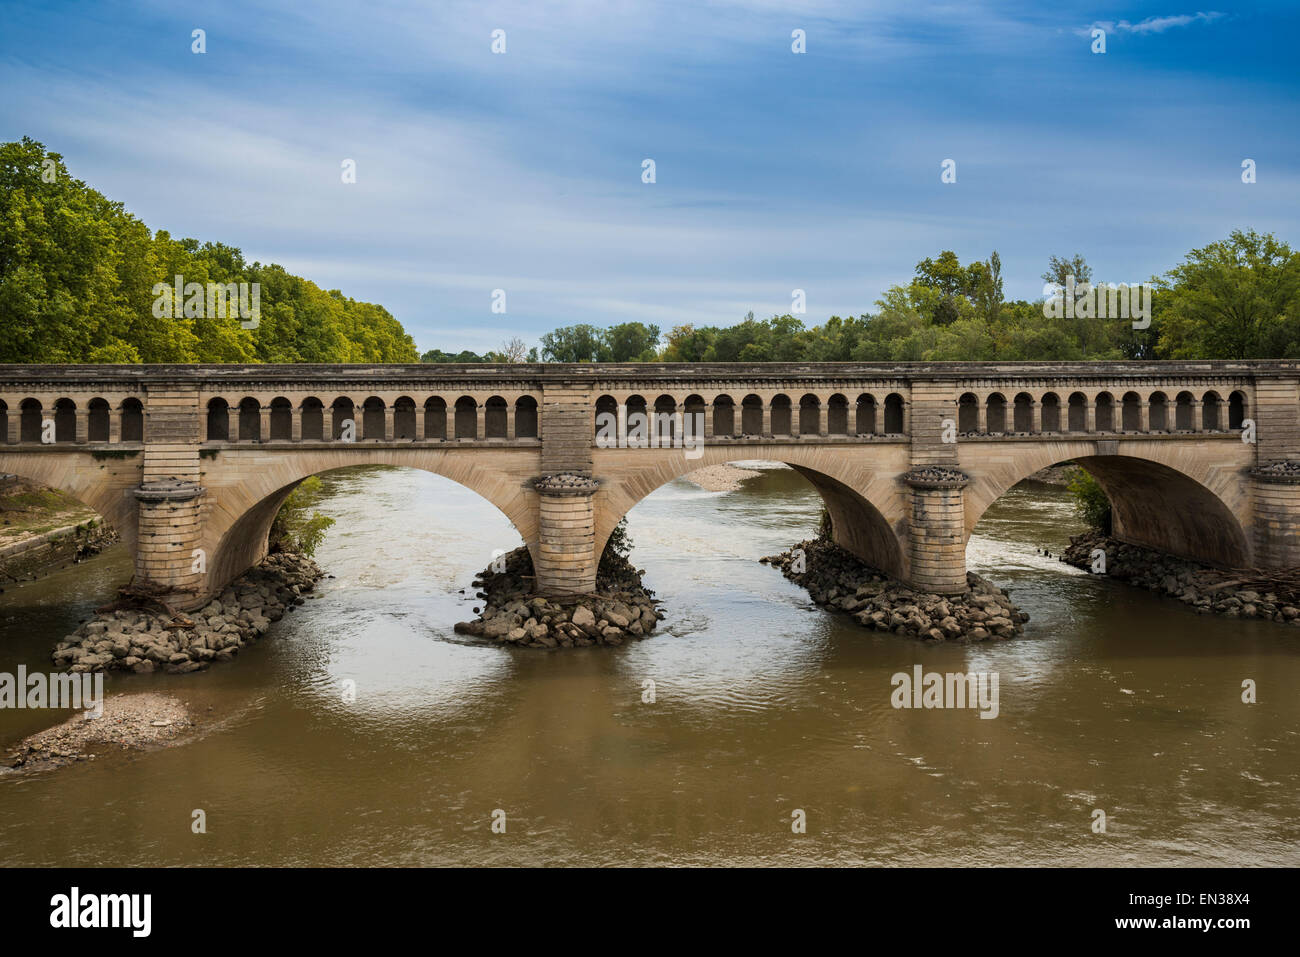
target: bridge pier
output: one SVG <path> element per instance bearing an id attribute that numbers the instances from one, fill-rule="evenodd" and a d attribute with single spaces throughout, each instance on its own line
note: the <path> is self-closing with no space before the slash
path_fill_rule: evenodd
<path id="1" fill-rule="evenodd" d="M 533 486 L 539 496 L 539 530 L 537 548 L 534 558 L 535 591 L 549 597 L 589 594 L 595 591 L 598 557 L 595 553 L 595 513 L 593 499 L 598 483 L 587 477 L 572 473 L 562 473 L 537 480 Z"/>
<path id="2" fill-rule="evenodd" d="M 1252 469 L 1251 476 L 1254 496 L 1254 528 L 1256 565 L 1266 568 L 1278 569 L 1300 567 L 1300 462 L 1287 462 L 1277 466 Z M 1295 467 L 1295 471 L 1290 471 L 1287 466 Z"/>
<path id="3" fill-rule="evenodd" d="M 198 549 L 202 525 L 200 500 L 204 491 L 197 483 L 181 480 L 165 480 L 143 484 L 133 491 L 138 504 L 138 537 L 135 561 L 135 579 L 138 584 L 156 585 L 169 590 L 168 603 L 179 610 L 189 610 L 202 604 L 206 599 L 203 588 L 206 570 L 206 557 Z"/>
<path id="4" fill-rule="evenodd" d="M 966 540 L 964 527 L 965 517 L 964 490 L 969 481 L 966 475 L 955 469 L 933 466 L 923 469 L 914 469 L 903 478 L 910 491 L 910 584 L 918 590 L 940 594 L 956 594 L 967 590 L 965 554 Z"/>

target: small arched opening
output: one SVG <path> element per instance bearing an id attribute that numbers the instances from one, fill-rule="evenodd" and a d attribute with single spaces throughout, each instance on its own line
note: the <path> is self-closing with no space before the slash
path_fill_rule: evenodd
<path id="1" fill-rule="evenodd" d="M 88 404 L 87 441 L 97 443 L 107 443 L 110 438 L 110 428 L 111 408 L 108 402 L 102 398 L 92 398 Z"/>
<path id="2" fill-rule="evenodd" d="M 515 438 L 530 438 L 535 439 L 539 437 L 538 406 L 536 399 L 531 396 L 521 396 L 515 402 Z"/>
<path id="3" fill-rule="evenodd" d="M 302 401 L 301 418 L 301 436 L 302 440 L 320 441 L 324 440 L 324 409 L 322 401 L 316 397 L 307 397 Z"/>
<path id="4" fill-rule="evenodd" d="M 444 440 L 448 437 L 447 428 L 447 407 L 445 399 L 439 396 L 432 396 L 427 399 L 424 405 L 425 427 L 424 436 L 426 440 Z"/>
<path id="5" fill-rule="evenodd" d="M 277 397 L 271 400 L 269 419 L 269 441 L 288 441 L 292 440 L 293 410 L 292 402 L 287 397 Z"/>
<path id="6" fill-rule="evenodd" d="M 142 443 L 145 437 L 144 430 L 144 413 L 142 403 L 134 397 L 129 397 L 123 400 L 120 409 L 120 430 L 122 442 Z"/>
<path id="7" fill-rule="evenodd" d="M 229 441 L 229 407 L 227 401 L 223 398 L 216 397 L 209 400 L 207 407 L 206 441 Z"/>
<path id="8" fill-rule="evenodd" d="M 469 396 L 462 396 L 455 401 L 454 413 L 455 439 L 478 439 L 478 404 L 474 398 Z"/>

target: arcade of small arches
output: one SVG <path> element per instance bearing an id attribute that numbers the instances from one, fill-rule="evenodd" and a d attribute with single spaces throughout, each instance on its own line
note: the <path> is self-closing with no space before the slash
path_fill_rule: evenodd
<path id="1" fill-rule="evenodd" d="M 407 394 L 389 398 L 373 395 L 363 399 L 336 397 L 328 403 L 313 395 L 294 401 L 282 396 L 266 399 L 245 397 L 236 401 L 214 396 L 206 404 L 206 440 L 212 442 L 321 441 L 341 438 L 346 422 L 354 422 L 357 441 L 410 441 L 466 439 L 539 439 L 539 405 L 537 396 L 525 394 L 508 398 L 495 394 L 485 398 L 468 395 L 426 397 L 421 404 Z"/>
<path id="2" fill-rule="evenodd" d="M 58 443 L 111 443 L 144 443 L 144 407 L 141 401 L 133 396 L 111 398 L 97 397 L 89 399 L 81 407 L 72 399 L 64 397 L 53 400 L 47 408 L 40 399 L 29 397 L 21 400 L 12 407 L 0 398 L 0 421 L 5 425 L 0 431 L 0 440 L 13 444 L 42 442 L 46 421 L 53 422 L 53 440 Z"/>
<path id="3" fill-rule="evenodd" d="M 1185 389 L 1172 395 L 1163 391 L 1114 393 L 1105 391 L 1046 392 L 1037 397 L 1027 392 L 1014 393 L 1010 400 L 1001 392 L 963 392 L 957 402 L 956 431 L 968 436 L 981 435 L 1114 432 L 1217 432 L 1241 429 L 1247 415 L 1248 401 L 1244 392 L 1235 389 L 1225 399 L 1212 389 L 1199 396 Z M 852 406 L 846 394 L 838 392 L 826 396 L 807 392 L 795 400 L 786 393 L 744 395 L 738 404 L 731 394 L 719 393 L 708 398 L 695 392 L 682 398 L 663 393 L 651 402 L 642 394 L 602 395 L 595 403 L 595 429 L 598 436 L 609 415 L 624 422 L 643 415 L 652 427 L 672 432 L 677 414 L 703 417 L 705 436 L 723 439 L 753 436 L 901 436 L 909 433 L 910 404 L 900 393 L 858 395 Z"/>
<path id="4" fill-rule="evenodd" d="M 206 404 L 205 440 L 222 443 L 339 440 L 348 421 L 354 422 L 358 441 L 540 440 L 541 434 L 538 395 L 430 396 L 419 402 L 410 396 L 323 399 L 316 397 L 211 397 Z M 956 430 L 963 436 L 1068 433 L 1162 433 L 1235 431 L 1249 416 L 1247 395 L 1238 389 L 1224 397 L 1212 389 L 1198 395 L 1188 390 L 1114 393 L 1102 390 L 1041 393 L 963 392 L 957 400 Z M 763 436 L 858 437 L 904 436 L 909 433 L 910 403 L 899 393 L 859 394 L 852 403 L 844 393 L 790 395 L 780 392 L 766 395 L 747 393 L 738 401 L 729 394 L 660 395 L 652 401 L 640 394 L 599 396 L 594 407 L 595 432 L 599 433 L 604 414 L 629 418 L 639 414 L 665 433 L 674 433 L 676 415 L 703 416 L 705 437 L 720 439 Z M 115 398 L 93 397 L 80 406 L 68 397 L 56 398 L 47 409 L 39 398 L 23 398 L 13 409 L 0 398 L 0 418 L 8 423 L 0 438 L 10 444 L 41 442 L 44 423 L 52 420 L 54 443 L 140 443 L 144 441 L 144 407 L 137 397 Z"/>
<path id="5" fill-rule="evenodd" d="M 1234 390 L 1225 399 L 1212 389 L 1199 396 L 1185 389 L 1171 396 L 1162 390 L 1144 394 L 1128 391 L 1118 395 L 1105 390 L 1089 394 L 1078 391 L 1070 392 L 1063 401 L 1061 393 L 1048 392 L 1037 398 L 1026 392 L 1016 393 L 1010 403 L 1001 391 L 980 395 L 966 391 L 958 401 L 957 432 L 968 435 L 1085 432 L 1113 432 L 1136 433 L 1233 431 L 1241 428 L 1247 416 L 1248 401 L 1243 391 Z"/>

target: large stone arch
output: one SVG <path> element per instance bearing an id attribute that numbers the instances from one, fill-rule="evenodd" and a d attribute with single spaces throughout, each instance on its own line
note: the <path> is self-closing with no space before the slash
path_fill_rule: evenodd
<path id="1" fill-rule="evenodd" d="M 1253 564 L 1251 505 L 1245 473 L 1253 463 L 1254 448 L 1237 440 L 1206 440 L 1189 449 L 1186 443 L 1124 439 L 1110 452 L 1098 441 L 1064 441 L 1044 443 L 1019 443 L 1008 452 L 992 457 L 980 443 L 968 443 L 959 452 L 959 461 L 972 480 L 965 493 L 965 530 L 967 539 L 988 507 L 1015 484 L 1044 467 L 1067 460 L 1076 461 L 1094 475 L 1112 501 L 1115 537 L 1192 560 L 1225 567 L 1241 567 Z"/>
<path id="2" fill-rule="evenodd" d="M 201 481 L 205 488 L 202 546 L 208 554 L 206 585 L 214 593 L 266 556 L 269 527 L 283 502 L 298 484 L 313 475 L 357 465 L 383 465 L 419 469 L 450 479 L 482 496 L 507 516 L 534 555 L 538 538 L 536 493 L 524 483 L 538 472 L 539 452 L 527 450 L 485 451 L 468 449 L 366 449 L 363 445 L 342 449 L 328 449 L 261 455 L 255 450 L 226 450 L 205 466 Z"/>
<path id="3" fill-rule="evenodd" d="M 615 525 L 642 499 L 669 482 L 706 466 L 746 460 L 774 461 L 790 465 L 818 490 L 831 515 L 837 543 L 886 573 L 905 580 L 909 569 L 906 504 L 896 477 L 907 468 L 907 447 L 853 448 L 784 444 L 707 446 L 699 458 L 687 459 L 681 449 L 602 450 L 596 454 L 595 478 L 602 483 L 595 495 L 595 554 L 600 555 Z"/>
<path id="4" fill-rule="evenodd" d="M 137 541 L 137 520 L 138 504 L 132 490 L 141 483 L 143 453 L 124 452 L 102 453 L 97 457 L 90 452 L 44 451 L 0 452 L 0 473 L 10 473 L 30 482 L 54 488 L 93 509 L 118 532 L 120 539 L 134 559 Z"/>

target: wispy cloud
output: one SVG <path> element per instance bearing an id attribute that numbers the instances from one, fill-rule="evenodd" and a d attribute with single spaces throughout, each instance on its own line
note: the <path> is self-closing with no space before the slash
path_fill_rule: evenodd
<path id="1" fill-rule="evenodd" d="M 1075 32 L 1086 35 L 1093 29 L 1098 28 L 1105 30 L 1109 33 L 1126 33 L 1138 35 L 1159 34 L 1174 28 L 1185 27 L 1195 23 L 1209 23 L 1225 17 L 1225 13 L 1213 11 L 1167 16 L 1153 16 L 1135 23 L 1125 20 L 1099 20 Z"/>
<path id="2" fill-rule="evenodd" d="M 1300 182 L 1296 130 L 1274 121 L 1296 99 L 1286 23 L 1241 25 L 1216 12 L 1118 23 L 1114 31 L 1143 37 L 1215 19 L 1215 36 L 1236 37 L 1212 58 L 1186 56 L 1195 32 L 1173 33 L 1138 57 L 1095 57 L 1065 27 L 1092 13 L 1046 16 L 1026 0 L 891 0 L 870 6 L 848 0 L 724 0 L 653 3 L 413 3 L 379 0 L 364 14 L 341 0 L 221 5 L 198 16 L 153 0 L 150 8 L 126 2 L 94 20 L 77 5 L 21 8 L 0 34 L 0 140 L 30 135 L 65 155 L 73 173 L 172 235 L 224 241 L 353 297 L 384 303 L 426 349 L 494 348 L 513 334 L 531 340 L 559 325 L 641 319 L 667 327 L 788 311 L 793 288 L 806 290 L 809 322 L 869 310 L 887 285 L 908 280 L 916 262 L 951 248 L 966 262 L 999 250 L 1010 296 L 1037 296 L 1047 254 L 1085 253 L 1098 276 L 1145 277 L 1238 225 L 1277 230 L 1293 242 Z M 1259 183 L 1243 187 L 1239 163 L 1247 155 L 1259 161 Z M 208 54 L 190 55 L 190 29 L 207 28 Z M 490 53 L 490 31 L 499 27 L 510 35 L 507 55 Z M 358 182 L 344 186 L 338 172 L 343 158 L 357 160 Z M 493 288 L 508 290 L 508 314 L 488 311 Z M 641 183 L 642 159 L 656 159 L 657 183 Z M 805 28 L 808 53 L 791 52 L 790 33 Z M 940 163 L 956 160 L 957 183 L 940 183 Z"/>

